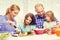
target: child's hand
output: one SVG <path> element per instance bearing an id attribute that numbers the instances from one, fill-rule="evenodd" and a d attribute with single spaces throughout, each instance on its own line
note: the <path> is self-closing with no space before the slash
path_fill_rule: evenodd
<path id="1" fill-rule="evenodd" d="M 55 34 L 55 29 L 56 31 L 57 27 L 53 27 L 52 29 L 51 27 L 52 34 Z"/>
<path id="2" fill-rule="evenodd" d="M 47 28 L 43 31 L 46 33 L 49 33 L 47 32 L 51 30 Z"/>
<path id="3" fill-rule="evenodd" d="M 18 34 L 21 38 L 23 36 L 27 36 L 27 33 L 23 33 L 21 32 Z"/>
<path id="4" fill-rule="evenodd" d="M 47 28 L 43 31 L 46 33 L 50 35 L 51 33 L 52 35 L 51 31 L 52 30 Z"/>
<path id="5" fill-rule="evenodd" d="M 35 33 L 34 30 L 31 30 L 31 32 L 34 36 Z"/>
<path id="6" fill-rule="evenodd" d="M 50 29 L 53 31 L 57 29 L 57 28 L 58 27 L 54 27 Z"/>
<path id="7" fill-rule="evenodd" d="M 51 35 L 52 33 L 51 29 L 50 32 L 49 30 L 47 34 Z"/>
<path id="8" fill-rule="evenodd" d="M 17 35 L 20 36 L 22 37 L 23 35 L 21 32 Z"/>

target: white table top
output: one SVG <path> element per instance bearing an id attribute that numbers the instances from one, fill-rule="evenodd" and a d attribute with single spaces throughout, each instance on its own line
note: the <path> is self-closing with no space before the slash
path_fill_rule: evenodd
<path id="1" fill-rule="evenodd" d="M 9 40 L 60 40 L 60 37 L 57 37 L 54 33 L 54 35 L 43 34 L 41 35 L 34 35 L 30 36 L 18 37 L 14 37 L 10 36 L 6 39 Z"/>

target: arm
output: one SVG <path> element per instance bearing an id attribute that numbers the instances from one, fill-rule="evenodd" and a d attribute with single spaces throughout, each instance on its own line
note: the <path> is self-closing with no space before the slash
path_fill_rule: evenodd
<path id="1" fill-rule="evenodd" d="M 16 26 L 15 22 L 8 20 L 7 23 L 9 23 L 11 26 L 16 27 Z"/>
<path id="2" fill-rule="evenodd" d="M 36 27 L 37 26 L 33 25 L 31 27 L 31 33 L 34 34 L 35 34 L 34 29 L 35 31 Z"/>
<path id="3" fill-rule="evenodd" d="M 47 25 L 45 21 L 43 25 L 44 27 L 44 33 L 49 33 L 47 32 L 51 30 L 47 27 Z"/>
<path id="4" fill-rule="evenodd" d="M 46 27 L 47 29 L 46 23 L 45 21 L 43 25 L 45 30 Z"/>
<path id="5" fill-rule="evenodd" d="M 55 16 L 54 21 L 59 22 L 57 18 Z"/>

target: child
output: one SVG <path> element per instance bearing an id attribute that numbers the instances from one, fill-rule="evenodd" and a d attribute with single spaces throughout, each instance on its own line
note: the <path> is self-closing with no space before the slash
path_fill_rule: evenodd
<path id="1" fill-rule="evenodd" d="M 45 15 L 45 18 L 46 20 L 43 25 L 44 27 L 45 29 L 46 27 L 45 32 L 47 32 L 49 34 L 53 33 L 53 29 L 56 24 L 56 21 L 54 21 L 54 15 L 52 11 L 47 11 Z"/>
<path id="2" fill-rule="evenodd" d="M 35 18 L 33 14 L 32 13 L 28 13 L 25 17 L 24 22 L 21 26 L 20 24 L 18 28 L 19 29 L 21 30 L 20 34 L 21 33 L 25 35 L 32 34 L 33 31 L 35 27 Z"/>

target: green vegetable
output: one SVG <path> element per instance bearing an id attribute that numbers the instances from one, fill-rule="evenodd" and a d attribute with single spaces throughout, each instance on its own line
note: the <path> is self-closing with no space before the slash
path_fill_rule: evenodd
<path id="1" fill-rule="evenodd" d="M 6 32 L 5 33 L 1 33 L 0 36 L 0 40 L 4 39 L 4 38 L 8 37 L 8 34 L 10 33 Z"/>

